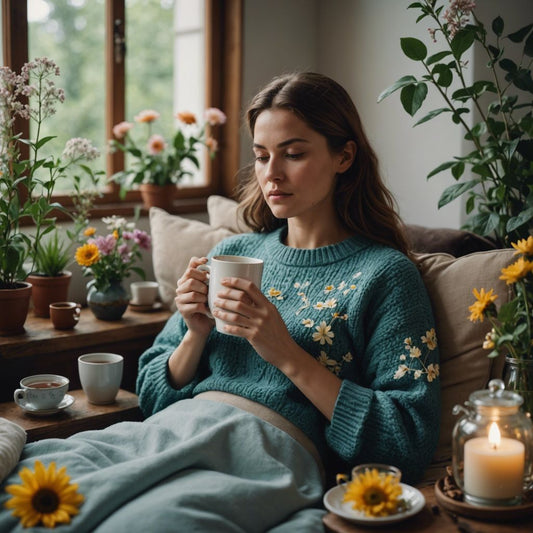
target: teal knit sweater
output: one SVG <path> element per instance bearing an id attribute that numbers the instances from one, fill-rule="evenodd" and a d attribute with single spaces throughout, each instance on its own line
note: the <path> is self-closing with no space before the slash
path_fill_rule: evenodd
<path id="1" fill-rule="evenodd" d="M 173 389 L 168 380 L 167 361 L 186 331 L 186 325 L 178 312 L 172 316 L 151 347 L 140 357 L 137 387 L 142 411 L 148 416 L 179 400 L 207 390 L 219 390 L 243 396 L 272 408 L 303 430 L 327 460 L 328 450 L 350 465 L 366 462 L 383 462 L 401 467 L 406 480 L 416 481 L 432 457 L 438 440 L 440 408 L 440 385 L 438 377 L 438 352 L 430 303 L 421 278 L 414 264 L 400 252 L 355 236 L 339 243 L 315 249 L 298 249 L 285 246 L 282 241 L 284 228 L 268 234 L 243 234 L 225 239 L 212 250 L 210 255 L 230 254 L 258 257 L 264 260 L 262 291 L 277 307 L 293 339 L 343 381 L 331 421 L 327 421 L 285 375 L 258 355 L 246 340 L 212 331 L 206 345 L 197 374 L 191 383 L 179 390 Z"/>

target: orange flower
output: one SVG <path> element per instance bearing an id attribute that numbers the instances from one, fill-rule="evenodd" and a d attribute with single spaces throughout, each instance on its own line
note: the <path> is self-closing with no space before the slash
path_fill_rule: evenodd
<path id="1" fill-rule="evenodd" d="M 76 250 L 75 257 L 77 263 L 82 266 L 90 266 L 97 262 L 100 258 L 99 250 L 96 244 L 92 243 L 88 243 L 80 247 Z"/>
<path id="2" fill-rule="evenodd" d="M 162 152 L 166 148 L 166 144 L 165 140 L 162 135 L 157 134 L 153 134 L 148 141 L 148 150 L 151 155 L 156 155 Z"/>
<path id="3" fill-rule="evenodd" d="M 474 288 L 472 292 L 476 298 L 476 302 L 475 302 L 468 308 L 471 313 L 469 320 L 473 322 L 479 321 L 483 322 L 484 318 L 484 313 L 487 308 L 496 300 L 498 296 L 493 293 L 493 289 L 491 289 L 486 293 L 484 288 L 481 288 L 479 292 Z"/>
<path id="4" fill-rule="evenodd" d="M 144 110 L 134 117 L 135 121 L 141 123 L 150 123 L 158 119 L 160 115 L 157 111 L 153 110 Z"/>
<path id="5" fill-rule="evenodd" d="M 527 256 L 533 256 L 533 236 L 530 236 L 526 239 L 522 239 L 515 243 L 511 243 L 513 248 L 516 250 L 514 254 L 515 255 L 519 254 L 523 254 Z"/>
<path id="6" fill-rule="evenodd" d="M 89 237 L 93 236 L 96 232 L 96 228 L 92 227 L 87 227 L 84 231 L 83 233 L 84 235 Z"/>
<path id="7" fill-rule="evenodd" d="M 185 124 L 194 124 L 197 122 L 195 114 L 189 111 L 183 111 L 176 114 L 176 118 Z"/>
<path id="8" fill-rule="evenodd" d="M 533 271 L 533 262 L 526 260 L 521 256 L 516 262 L 501 270 L 502 274 L 499 279 L 506 281 L 507 284 L 515 283 L 526 276 L 528 273 Z"/>

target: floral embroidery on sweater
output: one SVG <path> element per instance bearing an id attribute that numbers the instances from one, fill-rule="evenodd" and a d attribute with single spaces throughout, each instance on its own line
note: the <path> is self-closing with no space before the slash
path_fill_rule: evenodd
<path id="1" fill-rule="evenodd" d="M 422 349 L 412 343 L 412 339 L 409 337 L 404 340 L 404 347 L 407 353 L 401 354 L 400 361 L 407 361 L 408 356 L 410 360 L 410 364 L 402 363 L 399 366 L 394 376 L 394 379 L 399 379 L 409 373 L 413 373 L 414 379 L 418 379 L 425 374 L 428 382 L 432 382 L 439 375 L 440 369 L 439 364 L 427 364 L 428 357 L 432 351 L 436 349 L 437 345 L 437 339 L 435 329 L 431 328 L 421 338 L 422 345 L 425 346 L 425 356 L 422 360 Z"/>
<path id="2" fill-rule="evenodd" d="M 322 292 L 327 297 L 314 303 L 313 304 L 306 291 L 310 285 L 309 281 L 301 283 L 297 281 L 293 286 L 301 302 L 295 313 L 298 317 L 304 310 L 314 310 L 320 313 L 332 311 L 330 317 L 319 321 L 309 317 L 303 318 L 300 323 L 303 327 L 312 330 L 311 339 L 323 346 L 317 359 L 322 365 L 335 374 L 339 375 L 343 365 L 353 361 L 353 355 L 349 352 L 343 355 L 340 361 L 332 357 L 325 350 L 334 344 L 335 339 L 334 324 L 336 320 L 348 321 L 348 314 L 335 310 L 339 305 L 339 296 L 346 296 L 358 286 L 353 281 L 361 276 L 362 272 L 356 272 L 349 283 L 343 281 L 337 286 L 330 284 L 326 285 Z M 267 296 L 272 299 L 283 300 L 284 296 L 279 289 L 272 287 L 267 291 Z M 337 290 L 337 297 L 333 296 Z"/>

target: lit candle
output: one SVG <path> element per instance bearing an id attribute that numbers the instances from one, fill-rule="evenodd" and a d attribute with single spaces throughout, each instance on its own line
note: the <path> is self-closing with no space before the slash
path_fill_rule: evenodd
<path id="1" fill-rule="evenodd" d="M 497 424 L 493 422 L 490 428 L 488 437 L 474 438 L 467 441 L 464 447 L 464 488 L 466 493 L 475 497 L 493 500 L 505 500 L 515 498 L 522 493 L 525 457 L 525 447 L 523 443 L 515 439 L 507 438 L 502 438 Z"/>

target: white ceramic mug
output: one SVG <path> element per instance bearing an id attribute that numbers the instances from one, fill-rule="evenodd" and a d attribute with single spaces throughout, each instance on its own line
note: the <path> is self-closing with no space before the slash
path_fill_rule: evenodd
<path id="1" fill-rule="evenodd" d="M 68 390 L 69 384 L 68 378 L 59 375 L 51 374 L 40 374 L 26 377 L 20 381 L 21 388 L 14 390 L 14 399 L 15 403 L 23 408 L 27 406 L 39 410 L 44 410 L 57 408 L 63 399 Z"/>
<path id="2" fill-rule="evenodd" d="M 156 281 L 138 281 L 131 283 L 130 288 L 132 296 L 132 300 L 130 303 L 134 305 L 153 305 L 155 302 L 158 295 L 159 285 Z"/>
<path id="3" fill-rule="evenodd" d="M 236 277 L 246 279 L 251 281 L 260 289 L 263 269 L 263 260 L 251 257 L 228 255 L 221 255 L 210 258 L 210 263 L 206 265 L 200 265 L 197 269 L 207 271 L 209 275 L 208 305 L 210 309 L 214 309 L 214 301 L 218 292 L 225 288 L 221 284 L 221 279 L 229 277 Z M 224 330 L 225 321 L 215 318 L 216 330 L 222 333 L 226 333 Z"/>
<path id="4" fill-rule="evenodd" d="M 78 368 L 81 386 L 86 395 L 89 402 L 95 404 L 108 404 L 114 402 L 121 385 L 123 371 L 123 356 L 111 353 L 91 353 L 79 356 L 78 361 Z"/>

